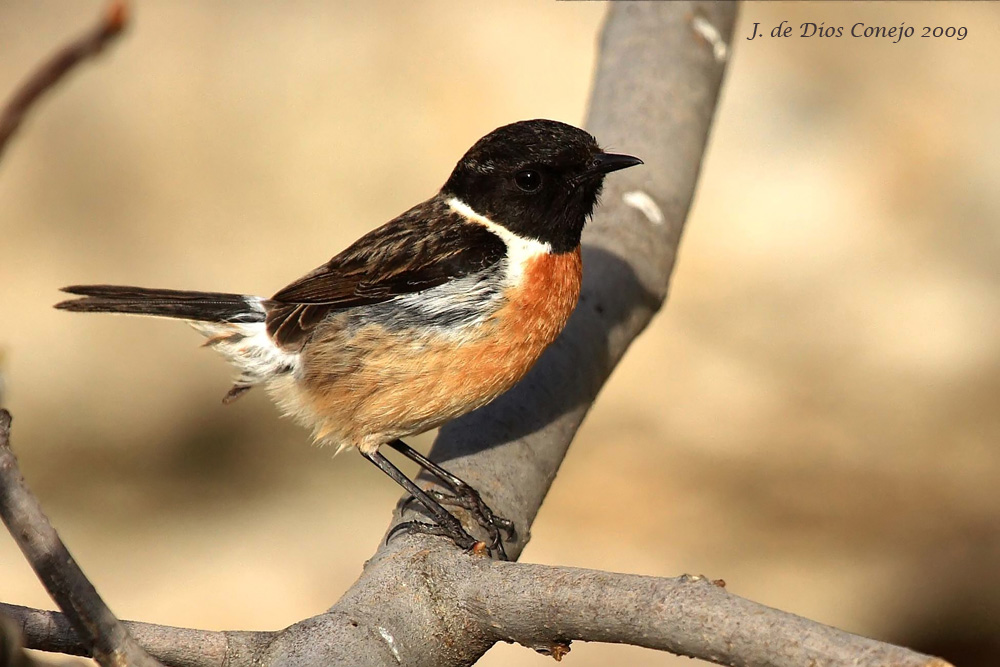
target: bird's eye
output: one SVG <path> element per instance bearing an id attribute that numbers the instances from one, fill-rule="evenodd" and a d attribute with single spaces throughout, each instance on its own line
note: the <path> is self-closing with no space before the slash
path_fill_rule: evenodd
<path id="1" fill-rule="evenodd" d="M 541 187 L 542 181 L 542 177 L 539 171 L 531 169 L 527 169 L 518 172 L 513 179 L 518 188 L 525 192 L 535 192 Z"/>

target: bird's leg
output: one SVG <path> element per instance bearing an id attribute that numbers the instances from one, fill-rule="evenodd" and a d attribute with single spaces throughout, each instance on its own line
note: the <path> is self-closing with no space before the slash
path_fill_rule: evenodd
<path id="1" fill-rule="evenodd" d="M 436 525 L 413 521 L 402 523 L 394 527 L 387 537 L 387 541 L 401 529 L 411 529 L 421 532 L 449 537 L 459 547 L 466 550 L 470 550 L 478 544 L 478 540 L 469 535 L 462 526 L 460 521 L 450 513 L 439 503 L 419 487 L 378 451 L 369 453 L 361 452 L 364 457 L 370 461 L 412 495 L 414 499 L 426 508 L 437 523 Z"/>
<path id="2" fill-rule="evenodd" d="M 498 530 L 504 530 L 508 540 L 515 540 L 517 534 L 513 522 L 494 513 L 472 486 L 427 458 L 398 438 L 387 444 L 438 478 L 454 495 L 449 495 L 433 491 L 429 493 L 441 504 L 463 507 L 469 511 L 480 525 L 489 533 L 491 540 L 491 548 L 498 548 L 503 554 L 503 547 Z"/>

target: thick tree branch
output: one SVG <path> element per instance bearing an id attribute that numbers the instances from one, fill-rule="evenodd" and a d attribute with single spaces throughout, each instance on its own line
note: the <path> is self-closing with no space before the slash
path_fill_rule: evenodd
<path id="1" fill-rule="evenodd" d="M 723 582 L 700 577 L 659 578 L 562 567 L 522 564 L 498 563 L 487 569 L 482 580 L 456 579 L 457 596 L 469 610 L 503 630 L 505 640 L 543 648 L 553 638 L 632 644 L 730 665 L 821 666 L 891 665 L 897 667 L 947 667 L 944 661 L 833 628 L 726 593 Z"/>
<path id="2" fill-rule="evenodd" d="M 427 642 L 413 644 L 381 623 L 370 625 L 380 603 L 397 603 L 402 598 L 459 610 L 470 627 L 487 628 L 488 641 L 513 641 L 543 652 L 558 652 L 572 640 L 625 643 L 687 655 L 729 665 L 767 665 L 773 667 L 856 667 L 865 665 L 903 667 L 948 667 L 946 662 L 899 647 L 854 635 L 729 594 L 719 583 L 700 576 L 661 578 L 571 568 L 471 559 L 461 554 L 423 551 L 408 563 L 424 580 L 418 589 L 389 592 L 387 599 L 358 600 L 358 609 L 311 619 L 302 639 L 309 642 L 331 628 L 341 636 L 350 627 L 356 639 L 328 657 L 343 661 L 328 664 L 395 664 L 392 647 L 404 664 L 436 664 L 418 657 Z M 166 664 L 205 667 L 250 664 L 267 649 L 273 633 L 213 632 L 126 622 L 127 628 L 150 652 Z M 63 614 L 0 604 L 0 612 L 18 621 L 30 647 L 86 655 L 85 647 L 76 642 Z M 300 654 L 287 664 L 313 664 Z M 416 625 L 414 635 L 428 632 L 428 627 Z M 370 576 L 382 576 L 377 567 Z M 351 663 L 366 655 L 370 660 Z"/>
<path id="3" fill-rule="evenodd" d="M 0 113 L 0 158 L 12 135 L 17 131 L 27 113 L 42 95 L 62 79 L 67 73 L 84 60 L 99 53 L 116 37 L 120 35 L 126 24 L 127 15 L 125 2 L 116 1 L 109 6 L 95 26 L 90 30 L 58 51 L 36 69 L 20 86 Z"/>

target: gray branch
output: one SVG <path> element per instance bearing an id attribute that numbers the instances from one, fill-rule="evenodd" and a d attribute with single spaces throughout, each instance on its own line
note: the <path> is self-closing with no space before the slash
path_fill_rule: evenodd
<path id="1" fill-rule="evenodd" d="M 122 624 L 132 637 L 150 654 L 165 665 L 192 667 L 222 667 L 228 658 L 235 665 L 248 664 L 250 656 L 260 653 L 276 632 L 209 631 L 122 620 Z M 46 651 L 85 656 L 91 655 L 89 647 L 79 639 L 65 614 L 4 603 L 0 603 L 0 614 L 15 623 L 27 647 Z"/>
<path id="2" fill-rule="evenodd" d="M 301 623 L 281 633 L 215 632 L 124 622 L 129 631 L 149 652 L 166 664 L 190 667 L 215 667 L 268 664 L 307 665 L 472 665 L 484 643 L 510 641 L 560 656 L 574 639 L 630 644 L 696 657 L 726 665 L 785 667 L 878 667 L 949 667 L 946 662 L 903 648 L 854 635 L 726 593 L 723 582 L 697 576 L 658 578 L 581 569 L 474 559 L 449 549 L 436 549 L 400 555 L 397 561 L 367 570 L 364 576 L 374 582 L 396 581 L 406 588 L 338 603 L 339 609 Z M 31 647 L 86 655 L 62 614 L 0 604 L 0 612 L 17 620 Z M 440 616 L 426 624 L 421 616 L 426 608 Z M 381 613 L 383 605 L 397 608 L 388 614 Z M 401 568 L 410 575 L 402 579 L 396 574 Z"/>
<path id="3" fill-rule="evenodd" d="M 615 2 L 605 27 L 587 127 L 608 147 L 642 156 L 647 165 L 610 178 L 602 206 L 586 233 L 584 290 L 569 327 L 522 383 L 494 403 L 443 428 L 431 456 L 477 487 L 495 511 L 515 521 L 521 534 L 506 550 L 516 559 L 528 540 L 528 531 L 579 426 L 609 374 L 664 301 L 684 220 L 691 202 L 721 83 L 736 11 L 733 3 L 689 2 Z M 730 665 L 853 667 L 884 665 L 943 667 L 942 661 L 824 626 L 729 594 L 720 583 L 696 576 L 667 579 L 496 561 L 458 551 L 447 539 L 404 533 L 378 549 L 356 582 L 329 611 L 274 633 L 211 632 L 125 622 L 127 629 L 151 654 L 166 664 L 190 667 L 294 666 L 319 665 L 447 667 L 474 664 L 496 641 L 513 641 L 561 658 L 572 640 L 630 643 Z M 60 614 L 4 605 L 0 610 L 18 620 L 29 647 L 85 654 L 86 650 Z M 393 523 L 419 517 L 401 503 Z"/>

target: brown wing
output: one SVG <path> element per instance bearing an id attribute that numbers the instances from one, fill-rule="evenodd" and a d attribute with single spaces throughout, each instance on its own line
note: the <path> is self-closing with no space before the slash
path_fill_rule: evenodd
<path id="1" fill-rule="evenodd" d="M 267 302 L 267 332 L 280 347 L 299 348 L 317 325 L 333 311 L 386 301 L 400 295 L 422 291 L 487 268 L 501 259 L 506 251 L 505 242 L 485 227 L 468 221 L 433 198 L 367 234 L 322 266 L 281 290 Z"/>

